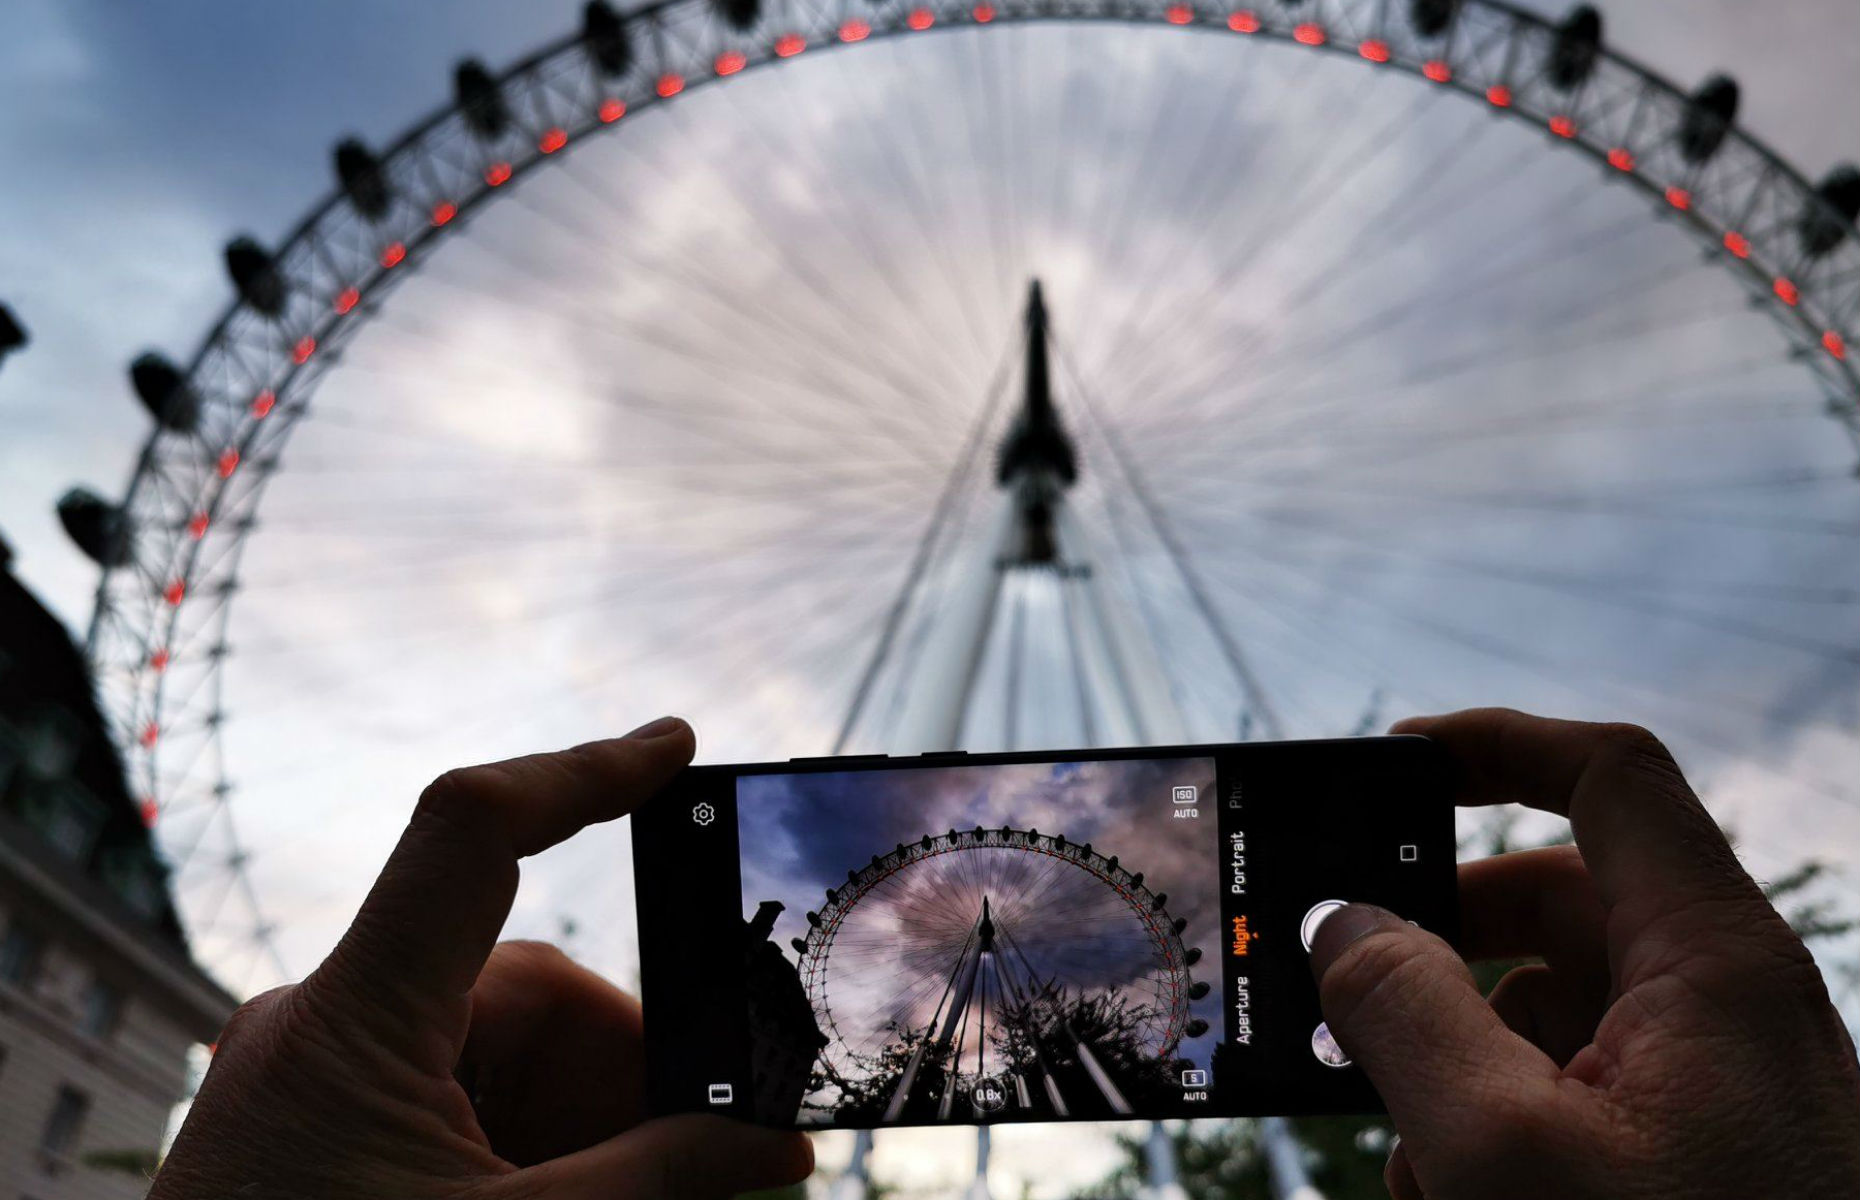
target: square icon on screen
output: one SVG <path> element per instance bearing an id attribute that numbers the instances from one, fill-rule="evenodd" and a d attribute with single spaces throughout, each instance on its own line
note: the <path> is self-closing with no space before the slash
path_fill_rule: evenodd
<path id="1" fill-rule="evenodd" d="M 708 1086 L 708 1102 L 713 1105 L 723 1105 L 733 1103 L 733 1085 L 729 1083 L 713 1083 Z"/>
<path id="2" fill-rule="evenodd" d="M 1187 1069 L 1182 1072 L 1182 1086 L 1186 1089 L 1200 1089 L 1208 1086 L 1208 1072 L 1203 1069 Z"/>
<path id="3" fill-rule="evenodd" d="M 1418 846 L 1411 844 L 1404 844 L 1399 847 L 1399 861 L 1406 863 L 1418 861 Z"/>

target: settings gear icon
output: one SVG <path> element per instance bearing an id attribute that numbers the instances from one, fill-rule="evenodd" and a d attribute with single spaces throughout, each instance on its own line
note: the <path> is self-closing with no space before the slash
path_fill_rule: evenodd
<path id="1" fill-rule="evenodd" d="M 692 809 L 692 817 L 695 823 L 701 827 L 709 826 L 716 819 L 716 811 L 712 805 L 707 802 L 700 802 Z"/>

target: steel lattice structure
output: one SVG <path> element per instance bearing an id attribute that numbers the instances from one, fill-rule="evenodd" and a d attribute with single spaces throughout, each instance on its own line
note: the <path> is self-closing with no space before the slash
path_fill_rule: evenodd
<path id="1" fill-rule="evenodd" d="M 800 973 L 822 1022 L 833 1029 L 829 965 L 834 943 L 848 917 L 876 887 L 926 861 L 948 855 L 1000 850 L 1043 856 L 1085 872 L 1117 895 L 1148 935 L 1162 971 L 1167 975 L 1164 993 L 1168 1014 L 1158 1033 L 1159 1054 L 1168 1054 L 1183 1035 L 1192 980 L 1188 969 L 1196 959 L 1183 946 L 1181 931 L 1166 911 L 1166 898 L 1147 889 L 1142 874 L 1130 872 L 1113 856 L 1098 855 L 1091 846 L 1033 830 L 977 828 L 930 835 L 873 858 L 867 866 L 853 873 L 846 884 L 830 892 L 822 909 L 809 918 L 811 929 L 804 943 Z"/>
<path id="2" fill-rule="evenodd" d="M 1201 955 L 1183 945 L 1183 921 L 1169 916 L 1166 896 L 1149 890 L 1141 873 L 1064 836 L 1011 828 L 952 830 L 898 846 L 851 873 L 844 884 L 829 891 L 819 912 L 809 914 L 807 938 L 795 940 L 800 977 L 822 1029 L 832 1038 L 825 1062 L 837 1072 L 856 1066 L 863 1052 L 843 1026 L 836 1008 L 837 991 L 846 985 L 834 957 L 851 922 L 881 899 L 911 894 L 914 876 L 928 864 L 1004 855 L 1043 859 L 1043 906 L 1057 906 L 1064 894 L 1056 896 L 1050 877 L 1072 878 L 1104 893 L 1107 906 L 1122 909 L 1147 942 L 1148 973 L 1140 981 L 1154 999 L 1146 1018 L 1146 1045 L 1160 1059 L 1171 1055 L 1183 1038 L 1206 1030 L 1205 1022 L 1192 1027 L 1188 1005 L 1208 993 L 1207 985 L 1194 983 L 1190 969 Z M 1011 953 L 1019 956 L 1015 969 L 1035 978 L 1054 967 L 1053 947 L 1039 942 L 1041 919 L 1033 913 L 1020 914 L 1033 929 L 1021 929 L 1014 943 L 1015 899 L 1003 895 L 998 918 Z M 911 921 L 910 932 L 889 938 L 905 961 L 912 959 L 914 939 L 935 940 L 929 921 Z M 951 969 L 939 947 L 929 946 L 917 955 L 947 971 Z M 948 902 L 947 881 L 917 890 Z M 1088 923 L 1092 937 L 1103 937 L 1103 914 Z M 933 970 L 922 977 L 933 989 L 947 980 Z M 931 1022 L 945 1015 L 944 999 L 937 1006 Z"/>
<path id="3" fill-rule="evenodd" d="M 404 275 L 523 177 L 633 114 L 759 66 L 882 38 L 908 38 L 957 27 L 1041 21 L 1114 22 L 1181 27 L 1210 37 L 1279 40 L 1364 60 L 1366 69 L 1406 71 L 1536 127 L 1649 194 L 1659 218 L 1680 223 L 1766 307 L 1826 396 L 1830 412 L 1860 445 L 1860 242 L 1850 217 L 1769 148 L 1736 127 L 1719 129 L 1706 153 L 1697 153 L 1703 101 L 1629 58 L 1576 37 L 1564 26 L 1493 0 L 1409 4 L 1375 0 L 1272 0 L 1239 8 L 1158 0 L 949 0 L 770 4 L 739 25 L 706 0 L 669 0 L 627 13 L 602 42 L 572 34 L 521 60 L 466 99 L 431 113 L 375 160 L 378 205 L 352 183 L 329 194 L 249 276 L 246 293 L 223 313 L 168 393 L 175 406 L 146 442 L 113 523 L 88 643 L 103 701 L 118 726 L 147 816 L 197 831 L 221 822 L 232 845 L 231 784 L 218 737 L 227 712 L 220 681 L 244 544 L 293 427 L 343 348 Z M 178 866 L 185 866 L 198 833 L 168 839 Z M 253 936 L 268 941 L 248 885 L 242 883 Z M 235 848 L 222 865 L 238 870 L 243 858 Z"/>

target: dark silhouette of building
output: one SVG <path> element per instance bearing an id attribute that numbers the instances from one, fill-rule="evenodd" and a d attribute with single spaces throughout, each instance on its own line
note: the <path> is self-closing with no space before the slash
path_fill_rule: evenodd
<path id="1" fill-rule="evenodd" d="M 10 549 L 0 539 L 0 1181 L 9 1193 L 41 1200 L 111 1200 L 141 1195 L 174 1105 L 185 1092 L 189 1048 L 214 1040 L 236 1002 L 192 962 L 168 889 L 168 876 L 124 778 L 123 766 L 97 705 L 84 658 L 61 623 L 13 576 Z"/>
<path id="2" fill-rule="evenodd" d="M 781 1123 L 793 1121 L 799 1112 L 815 1062 L 827 1039 L 820 1030 L 805 989 L 794 966 L 771 940 L 774 923 L 784 907 L 777 901 L 763 901 L 754 917 L 744 923 L 744 983 L 750 1039 L 753 1106 L 759 1120 Z"/>

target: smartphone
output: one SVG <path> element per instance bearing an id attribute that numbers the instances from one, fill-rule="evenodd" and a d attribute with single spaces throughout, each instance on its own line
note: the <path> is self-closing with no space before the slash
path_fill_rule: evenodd
<path id="1" fill-rule="evenodd" d="M 1441 752 L 1423 737 L 1384 738 L 1062 752 L 850 757 L 691 767 L 633 819 L 649 1107 L 656 1115 L 710 1111 L 781 1128 L 850 1128 L 1050 1121 L 1381 1112 L 1380 1100 L 1325 1027 L 1308 961 L 1310 938 L 1327 914 L 1346 901 L 1371 901 L 1452 940 L 1456 932 L 1454 815 Z"/>

